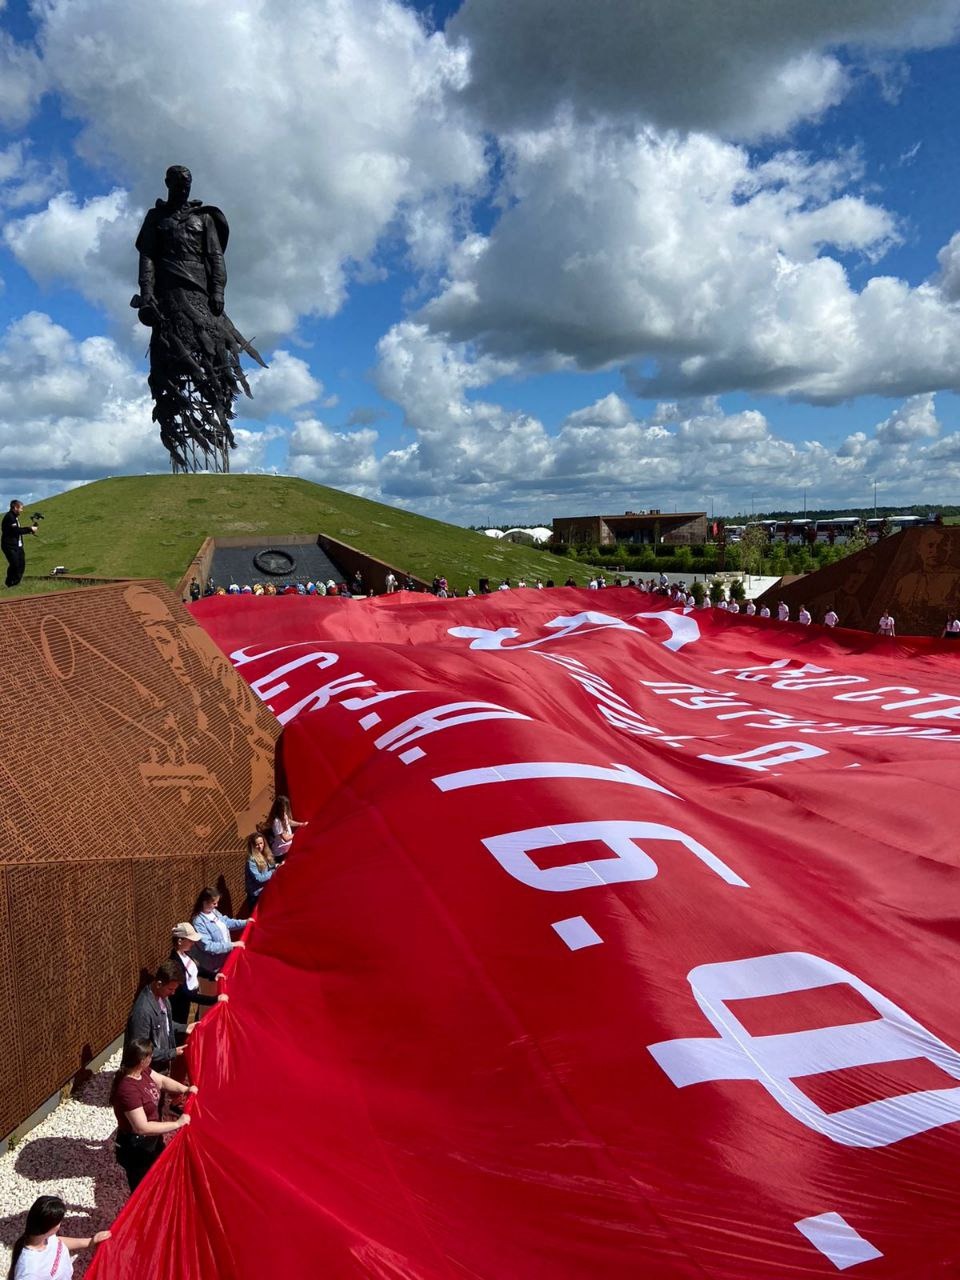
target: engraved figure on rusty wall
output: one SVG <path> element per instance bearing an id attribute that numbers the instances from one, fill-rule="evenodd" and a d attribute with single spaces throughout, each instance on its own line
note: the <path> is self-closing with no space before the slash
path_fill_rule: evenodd
<path id="1" fill-rule="evenodd" d="M 901 566 L 901 579 L 898 584 L 897 599 L 905 617 L 919 617 L 926 609 L 933 609 L 939 616 L 955 598 L 960 580 L 960 565 L 953 563 L 951 557 L 951 540 L 942 528 L 936 527 L 917 532 L 909 542 L 910 560 Z"/>
<path id="2" fill-rule="evenodd" d="M 153 748 L 139 767 L 146 786 L 169 789 L 178 794 L 198 835 L 215 835 L 209 820 L 217 812 L 236 841 L 253 828 L 262 815 L 265 799 L 261 778 L 271 770 L 274 742 L 262 727 L 256 698 L 245 683 L 237 679 L 230 663 L 199 626 L 181 624 L 149 586 L 132 585 L 123 589 L 124 602 L 143 627 L 160 656 L 192 702 L 193 716 L 167 710 L 159 730 L 165 745 Z M 248 793 L 227 797 L 227 785 Z M 211 677 L 218 683 L 214 696 Z"/>
<path id="3" fill-rule="evenodd" d="M 142 323 L 151 328 L 149 385 L 154 401 L 153 418 L 159 425 L 162 442 L 170 454 L 174 471 L 229 471 L 229 449 L 236 446 L 230 422 L 235 415 L 234 400 L 239 393 L 251 394 L 239 357 L 244 351 L 265 368 L 262 357 L 234 326 L 223 308 L 227 276 L 223 257 L 230 233 L 227 219 L 219 208 L 190 198 L 192 175 L 185 166 L 170 166 L 165 177 L 168 195 L 147 212 L 135 244 L 139 254 L 139 292 L 131 301 Z"/>

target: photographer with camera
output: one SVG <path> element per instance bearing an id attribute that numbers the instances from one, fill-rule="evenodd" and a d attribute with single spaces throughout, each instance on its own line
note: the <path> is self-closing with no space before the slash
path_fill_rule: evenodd
<path id="1" fill-rule="evenodd" d="M 25 570 L 25 555 L 23 547 L 23 534 L 38 534 L 37 522 L 40 515 L 34 515 L 31 527 L 24 528 L 20 525 L 19 518 L 23 508 L 23 503 L 16 499 L 11 501 L 8 512 L 4 515 L 0 524 L 0 548 L 8 562 L 5 584 L 8 588 L 19 585 Z"/>

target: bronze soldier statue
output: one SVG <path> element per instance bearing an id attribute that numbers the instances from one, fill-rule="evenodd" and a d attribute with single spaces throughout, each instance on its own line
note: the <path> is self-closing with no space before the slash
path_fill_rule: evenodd
<path id="1" fill-rule="evenodd" d="M 142 323 L 151 328 L 149 385 L 154 399 L 153 419 L 159 424 L 162 441 L 171 457 L 174 472 L 206 470 L 229 471 L 229 449 L 236 446 L 230 422 L 235 415 L 234 400 L 239 393 L 251 394 L 239 360 L 243 350 L 265 368 L 265 363 L 252 345 L 241 335 L 224 311 L 226 276 L 223 256 L 229 236 L 228 222 L 220 209 L 189 198 L 193 176 L 184 166 L 171 166 L 164 177 L 169 195 L 148 211 L 137 238 L 140 293 L 131 300 Z"/>

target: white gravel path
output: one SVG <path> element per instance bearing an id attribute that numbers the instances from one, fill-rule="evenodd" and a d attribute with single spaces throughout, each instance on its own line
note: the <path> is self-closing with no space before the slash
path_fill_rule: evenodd
<path id="1" fill-rule="evenodd" d="M 79 1094 L 60 1104 L 56 1109 L 0 1159 L 0 1276 L 6 1277 L 12 1245 L 21 1232 L 26 1211 L 40 1194 L 61 1195 L 68 1207 L 62 1232 L 81 1238 L 109 1228 L 128 1197 L 126 1178 L 115 1160 L 111 1138 L 116 1123 L 107 1099 L 120 1056 L 118 1052 L 85 1084 Z M 74 1277 L 84 1275 L 91 1250 L 75 1255 Z"/>

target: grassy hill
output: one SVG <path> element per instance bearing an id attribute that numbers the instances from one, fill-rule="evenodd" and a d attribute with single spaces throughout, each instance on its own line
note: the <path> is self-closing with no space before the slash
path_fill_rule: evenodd
<path id="1" fill-rule="evenodd" d="M 158 578 L 174 586 L 206 536 L 257 535 L 279 540 L 286 534 L 323 532 L 424 579 L 443 574 L 459 592 L 482 576 L 498 581 L 504 577 L 564 581 L 571 573 L 580 583 L 589 580 L 589 568 L 536 549 L 500 543 L 481 534 L 293 477 L 200 474 L 121 477 L 95 482 L 29 506 L 23 516 L 43 511 L 39 537 L 25 539 L 28 575 L 19 589 L 0 594 L 0 599 L 66 586 L 47 577 L 54 565 L 64 565 L 70 573 L 116 578 Z"/>

